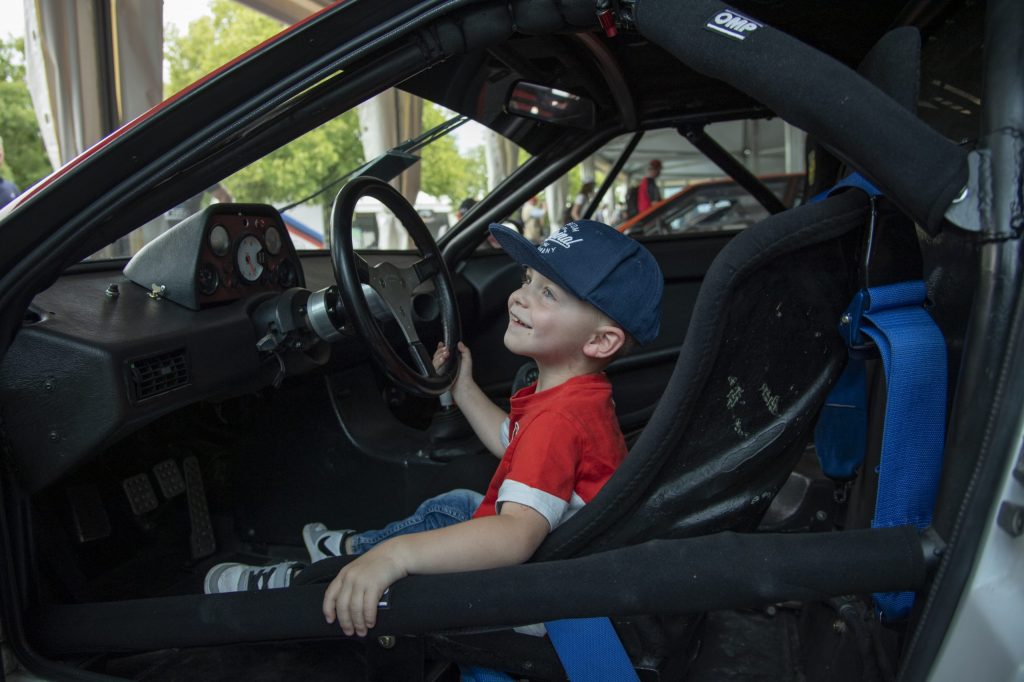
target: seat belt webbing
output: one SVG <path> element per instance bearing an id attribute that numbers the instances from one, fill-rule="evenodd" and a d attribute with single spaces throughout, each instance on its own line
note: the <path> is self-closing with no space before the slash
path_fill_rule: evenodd
<path id="1" fill-rule="evenodd" d="M 873 529 L 910 525 L 923 529 L 930 525 L 940 478 L 944 443 L 947 381 L 947 363 L 944 336 L 923 306 L 927 293 L 924 281 L 916 280 L 864 289 L 856 295 L 844 315 L 839 329 L 852 353 L 846 369 L 827 399 L 814 434 L 824 472 L 835 479 L 851 478 L 864 457 L 867 424 L 864 352 L 865 336 L 876 344 L 882 360 L 887 394 Z M 893 620 L 907 616 L 913 604 L 914 592 L 876 593 L 873 598 L 883 618 Z M 874 198 L 882 192 L 857 172 L 852 174 L 810 201 L 818 201 L 844 187 L 856 187 Z"/>
<path id="2" fill-rule="evenodd" d="M 944 443 L 947 379 L 947 362 L 944 336 L 923 306 L 926 296 L 924 281 L 917 280 L 870 288 L 858 329 L 874 341 L 880 352 L 887 385 L 887 399 L 873 528 L 884 528 L 911 525 L 923 530 L 931 524 L 941 470 Z M 913 592 L 875 593 L 875 602 L 885 619 L 898 619 L 908 615 L 914 599 Z"/>
<path id="3" fill-rule="evenodd" d="M 608 617 L 597 617 L 560 620 L 545 623 L 549 638 L 556 651 L 570 682 L 638 681 L 636 672 Z"/>

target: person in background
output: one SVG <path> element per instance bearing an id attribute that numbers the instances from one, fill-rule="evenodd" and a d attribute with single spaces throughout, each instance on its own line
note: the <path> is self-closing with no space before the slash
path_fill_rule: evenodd
<path id="1" fill-rule="evenodd" d="M 658 159 L 654 159 L 649 162 L 645 175 L 641 180 L 638 188 L 637 197 L 637 206 L 638 212 L 643 212 L 653 204 L 661 200 L 661 194 L 656 182 L 661 172 L 662 166 L 662 162 Z"/>
<path id="2" fill-rule="evenodd" d="M 12 182 L 0 175 L 0 207 L 4 206 L 10 202 L 20 194 L 18 187 Z M 2 172 L 5 157 L 3 140 L 0 136 L 0 172 Z"/>
<path id="3" fill-rule="evenodd" d="M 583 183 L 570 209 L 570 216 L 573 221 L 581 219 L 587 207 L 594 192 L 595 186 L 595 178 L 586 175 L 583 179 Z"/>
<path id="4" fill-rule="evenodd" d="M 533 243 L 538 243 L 548 236 L 548 232 L 546 222 L 546 212 L 544 206 L 539 202 L 537 197 L 535 196 L 529 199 L 522 209 L 521 213 L 521 217 L 524 228 L 523 235 Z"/>
<path id="5" fill-rule="evenodd" d="M 460 203 L 455 213 L 456 221 L 459 221 L 477 202 L 474 198 L 468 197 Z"/>

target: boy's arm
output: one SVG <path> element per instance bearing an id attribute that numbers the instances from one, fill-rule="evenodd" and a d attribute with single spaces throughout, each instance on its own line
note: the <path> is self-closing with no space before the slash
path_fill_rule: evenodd
<path id="1" fill-rule="evenodd" d="M 459 374 L 452 388 L 452 397 L 467 419 L 477 436 L 483 443 L 489 452 L 500 458 L 506 452 L 501 437 L 501 429 L 507 414 L 490 400 L 473 380 L 472 373 L 472 356 L 467 346 L 460 342 L 461 364 Z M 437 368 L 448 359 L 449 350 L 440 342 L 434 356 L 434 364 Z"/>
<path id="2" fill-rule="evenodd" d="M 410 574 L 426 574 L 480 570 L 523 563 L 534 553 L 550 530 L 547 520 L 538 512 L 529 507 L 505 501 L 499 515 L 479 518 L 436 530 L 396 537 L 375 547 L 342 569 L 328 587 L 323 601 L 323 613 L 328 623 L 338 622 L 345 634 L 363 636 L 375 625 L 378 602 L 386 589 L 396 581 Z"/>

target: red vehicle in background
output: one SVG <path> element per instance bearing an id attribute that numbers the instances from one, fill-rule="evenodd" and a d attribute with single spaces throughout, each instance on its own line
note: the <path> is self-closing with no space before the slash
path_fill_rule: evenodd
<path id="1" fill-rule="evenodd" d="M 734 180 L 724 178 L 695 183 L 654 204 L 644 211 L 626 220 L 617 226 L 618 231 L 632 235 L 670 235 L 699 232 L 712 232 L 743 229 L 767 217 L 770 211 Z M 804 174 L 794 173 L 760 176 L 761 181 L 788 209 L 803 202 Z"/>

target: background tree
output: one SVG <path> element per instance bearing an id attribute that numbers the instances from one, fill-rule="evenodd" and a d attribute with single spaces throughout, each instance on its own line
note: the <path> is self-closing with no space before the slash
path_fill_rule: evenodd
<path id="1" fill-rule="evenodd" d="M 423 169 L 421 187 L 423 191 L 436 197 L 448 197 L 456 207 L 466 197 L 478 197 L 486 188 L 486 176 L 483 146 L 477 147 L 467 156 L 460 155 L 454 134 L 450 134 L 434 142 L 421 151 Z M 428 102 L 423 109 L 423 131 L 429 130 L 457 114 Z"/>
<path id="2" fill-rule="evenodd" d="M 20 38 L 0 40 L 0 136 L 4 141 L 6 161 L 0 175 L 11 180 L 23 191 L 50 173 L 52 168 L 46 155 L 25 78 L 25 63 L 24 40 Z"/>
<path id="3" fill-rule="evenodd" d="M 224 180 L 222 184 L 229 190 L 235 201 L 279 204 L 312 194 L 364 161 L 355 111 L 350 111 L 310 132 Z M 229 0 L 213 0 L 209 16 L 191 22 L 185 35 L 170 26 L 165 37 L 165 59 L 169 68 L 169 79 L 165 87 L 165 96 L 172 94 L 284 29 L 279 22 Z M 328 191 L 313 200 L 326 208 L 333 199 L 335 191 Z"/>

